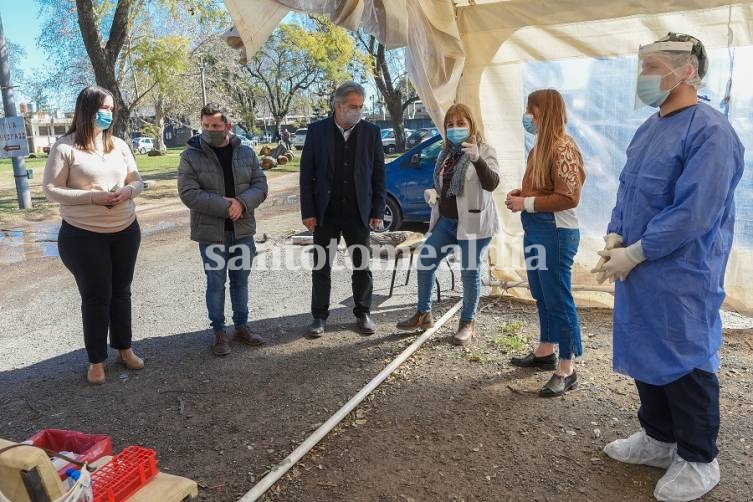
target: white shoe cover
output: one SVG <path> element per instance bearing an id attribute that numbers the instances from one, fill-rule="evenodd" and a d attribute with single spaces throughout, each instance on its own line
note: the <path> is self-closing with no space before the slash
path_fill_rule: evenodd
<path id="1" fill-rule="evenodd" d="M 695 462 L 689 462 L 683 459 L 678 455 L 663 477 L 657 483 L 654 493 L 655 498 L 660 501 L 673 502 L 685 502 L 694 500 L 701 497 L 710 491 L 720 482 L 720 469 L 716 459 L 709 463 Z"/>
<path id="2" fill-rule="evenodd" d="M 661 442 L 649 437 L 642 428 L 641 431 L 635 433 L 626 439 L 618 439 L 606 445 L 603 451 L 610 457 L 618 461 L 625 463 L 645 465 L 667 469 L 672 465 L 676 450 L 676 443 L 667 443 Z"/>

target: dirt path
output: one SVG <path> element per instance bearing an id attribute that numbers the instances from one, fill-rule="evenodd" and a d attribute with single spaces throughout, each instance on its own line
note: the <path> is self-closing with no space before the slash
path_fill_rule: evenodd
<path id="1" fill-rule="evenodd" d="M 501 329 L 522 324 L 525 337 L 535 338 L 537 320 L 534 306 L 507 300 L 487 300 L 479 320 L 480 332 L 469 349 L 458 349 L 447 342 L 454 326 L 448 326 L 431 341 L 370 400 L 328 437 L 263 499 L 271 501 L 473 501 L 652 500 L 653 487 L 664 472 L 648 467 L 619 465 L 600 452 L 606 443 L 637 431 L 637 394 L 631 380 L 611 372 L 611 312 L 598 310 L 581 311 L 585 337 L 585 359 L 578 367 L 581 388 L 559 399 L 540 399 L 534 394 L 549 375 L 512 367 L 500 343 Z M 751 353 L 751 331 L 728 332 L 720 375 L 722 389 L 722 428 L 719 441 L 722 482 L 705 500 L 751 501 L 753 424 L 749 418 L 753 410 L 753 357 Z"/>

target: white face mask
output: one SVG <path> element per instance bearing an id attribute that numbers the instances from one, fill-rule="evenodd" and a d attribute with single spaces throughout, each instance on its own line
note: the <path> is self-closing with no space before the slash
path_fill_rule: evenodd
<path id="1" fill-rule="evenodd" d="M 350 128 L 354 126 L 361 120 L 362 116 L 362 109 L 354 109 L 343 106 L 341 115 L 345 128 Z"/>

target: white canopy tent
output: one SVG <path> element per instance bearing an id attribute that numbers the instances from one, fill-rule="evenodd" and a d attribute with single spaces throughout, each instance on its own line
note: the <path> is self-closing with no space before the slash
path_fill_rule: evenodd
<path id="1" fill-rule="evenodd" d="M 522 232 L 518 216 L 508 212 L 501 203 L 507 190 L 518 187 L 525 167 L 525 140 L 520 121 L 527 93 L 542 86 L 558 88 L 568 100 L 569 130 L 583 150 L 588 177 L 579 213 L 582 225 L 582 239 L 573 279 L 581 304 L 610 305 L 611 295 L 600 292 L 588 270 L 593 266 L 616 194 L 617 181 L 630 135 L 651 110 L 634 111 L 632 99 L 638 46 L 656 40 L 671 31 L 693 34 L 704 42 L 712 63 L 704 90 L 714 107 L 730 95 L 728 114 L 749 152 L 753 152 L 753 91 L 749 90 L 753 57 L 753 2 L 732 3 L 712 0 L 537 0 L 224 0 L 248 54 L 255 53 L 290 10 L 325 14 L 337 24 L 352 30 L 360 27 L 376 36 L 387 48 L 406 47 L 409 76 L 436 123 L 442 124 L 443 110 L 456 101 L 468 104 L 480 120 L 487 140 L 497 149 L 503 178 L 497 196 L 504 227 L 491 253 L 492 277 L 507 284 L 525 280 L 522 258 Z M 737 192 L 737 222 L 735 244 L 727 272 L 728 305 L 742 313 L 753 314 L 753 256 L 753 172 L 748 168 Z M 728 94 L 728 83 L 736 82 Z"/>

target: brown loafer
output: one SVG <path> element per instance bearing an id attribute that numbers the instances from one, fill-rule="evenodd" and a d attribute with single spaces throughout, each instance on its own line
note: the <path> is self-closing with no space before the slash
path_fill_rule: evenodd
<path id="1" fill-rule="evenodd" d="M 452 339 L 453 344 L 458 345 L 465 345 L 469 344 L 472 337 L 474 333 L 475 329 L 474 321 L 465 321 L 461 320 L 459 323 L 458 329 L 456 333 Z"/>
<path id="2" fill-rule="evenodd" d="M 120 360 L 128 369 L 134 370 L 138 370 L 143 369 L 144 363 L 142 359 L 135 355 L 131 348 L 127 349 L 119 350 L 119 354 Z"/>
<path id="3" fill-rule="evenodd" d="M 104 363 L 90 363 L 88 367 L 87 374 L 87 380 L 89 384 L 99 385 L 105 383 L 105 372 Z"/>
<path id="4" fill-rule="evenodd" d="M 260 346 L 265 344 L 266 340 L 259 335 L 251 331 L 251 329 L 246 325 L 242 326 L 235 326 L 235 339 L 247 345 L 252 346 Z"/>
<path id="5" fill-rule="evenodd" d="M 395 325 L 399 330 L 411 331 L 419 329 L 428 329 L 433 327 L 434 325 L 431 312 L 421 312 L 417 311 L 413 316 L 408 319 L 399 322 Z"/>
<path id="6" fill-rule="evenodd" d="M 215 333 L 212 348 L 212 350 L 215 355 L 222 356 L 229 354 L 231 350 L 229 343 L 229 339 L 225 331 L 220 331 Z"/>

